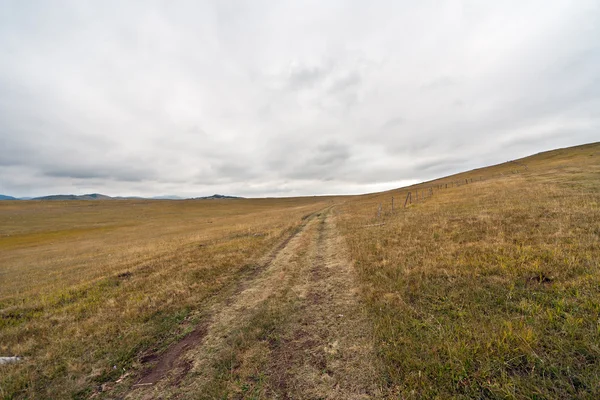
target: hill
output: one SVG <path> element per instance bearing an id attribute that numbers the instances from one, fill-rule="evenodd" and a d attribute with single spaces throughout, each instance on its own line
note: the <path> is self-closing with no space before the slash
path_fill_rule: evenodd
<path id="1" fill-rule="evenodd" d="M 159 200 L 182 200 L 186 198 L 174 195 L 162 195 L 160 196 L 153 196 L 152 199 Z"/>
<path id="2" fill-rule="evenodd" d="M 185 200 L 185 198 L 179 196 L 173 195 L 153 196 L 155 197 L 148 198 L 136 196 L 119 196 L 113 197 L 96 193 L 91 194 L 77 195 L 69 194 L 71 195 L 50 195 L 31 198 L 31 197 L 16 198 L 11 196 L 0 195 L 0 200 L 32 200 L 55 201 L 80 200 L 110 200 L 114 199 L 121 200 L 147 199 L 152 200 Z M 210 196 L 200 197 L 194 199 L 204 199 L 208 200 L 219 199 L 241 199 L 242 197 L 231 196 L 216 194 Z"/>
<path id="3" fill-rule="evenodd" d="M 198 199 L 203 200 L 224 199 L 242 199 L 242 197 L 231 196 L 225 195 L 215 194 L 210 196 L 200 197 L 195 198 L 193 199 L 200 200 Z"/>
<path id="4" fill-rule="evenodd" d="M 142 199 L 157 200 L 185 200 L 185 198 L 179 196 L 171 195 L 156 196 L 149 198 L 134 196 L 121 196 L 113 197 L 96 193 L 91 194 L 77 195 L 69 194 L 71 195 L 51 195 L 32 198 L 23 198 L 21 199 L 36 200 L 61 201 L 72 200 L 109 200 L 113 199 L 124 200 Z M 197 199 L 209 200 L 216 199 L 241 199 L 242 197 L 231 196 L 216 194 L 209 196 L 194 198 Z M 0 196 L 0 200 L 18 200 L 9 196 L 5 196 L 5 199 Z"/>
<path id="5" fill-rule="evenodd" d="M 599 398 L 600 360 L 598 320 L 600 316 L 600 174 L 600 142 L 550 151 L 489 167 L 466 172 L 401 189 L 356 198 L 339 207 L 341 228 L 346 238 L 360 278 L 376 339 L 375 344 L 384 371 L 382 382 L 390 396 L 412 398 Z M 397 201 L 392 211 L 392 196 Z"/>
<path id="6" fill-rule="evenodd" d="M 91 194 L 77 195 L 51 195 L 33 198 L 33 200 L 108 200 L 113 199 L 112 197 L 96 193 Z"/>

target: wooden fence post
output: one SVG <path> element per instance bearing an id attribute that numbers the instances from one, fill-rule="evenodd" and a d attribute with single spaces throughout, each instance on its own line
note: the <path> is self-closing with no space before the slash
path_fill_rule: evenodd
<path id="1" fill-rule="evenodd" d="M 410 204 L 412 204 L 411 192 L 408 192 L 407 195 L 404 205 L 404 208 L 406 208 L 406 206 L 410 199 Z"/>
<path id="2" fill-rule="evenodd" d="M 393 213 L 394 210 L 394 198 L 392 195 L 391 202 L 391 209 Z"/>
<path id="3" fill-rule="evenodd" d="M 382 205 L 380 202 L 378 209 L 378 215 L 377 215 L 379 219 L 381 217 Z"/>

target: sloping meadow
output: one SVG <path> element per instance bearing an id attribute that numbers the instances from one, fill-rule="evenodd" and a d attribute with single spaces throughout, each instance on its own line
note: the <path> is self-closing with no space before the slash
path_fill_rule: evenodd
<path id="1" fill-rule="evenodd" d="M 346 237 L 362 284 L 364 298 L 374 325 L 377 353 L 382 365 L 382 385 L 389 397 L 412 398 L 600 398 L 600 144 L 592 144 L 540 154 L 520 160 L 446 178 L 409 188 L 357 198 L 338 208 L 339 227 Z M 410 190 L 412 204 L 402 207 Z M 395 197 L 395 210 L 391 209 L 391 196 Z"/>

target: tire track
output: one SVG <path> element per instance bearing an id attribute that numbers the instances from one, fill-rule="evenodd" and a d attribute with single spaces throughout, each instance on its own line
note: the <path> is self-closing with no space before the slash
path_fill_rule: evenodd
<path id="1" fill-rule="evenodd" d="M 236 299 L 245 291 L 257 284 L 256 280 L 265 272 L 282 253 L 288 253 L 287 249 L 292 241 L 300 236 L 311 222 L 320 213 L 314 212 L 303 219 L 303 224 L 280 243 L 260 262 L 258 267 L 251 271 L 244 280 L 239 282 L 232 295 L 226 298 L 224 302 L 219 302 L 211 307 L 207 317 L 191 332 L 181 340 L 171 345 L 166 351 L 159 355 L 152 354 L 145 357 L 144 362 L 153 364 L 131 388 L 137 392 L 151 388 L 171 374 L 169 384 L 173 386 L 178 384 L 191 368 L 192 364 L 189 360 L 183 359 L 185 354 L 195 348 L 202 345 L 206 337 L 213 328 L 214 320 L 222 320 L 223 316 L 218 314 L 225 314 L 228 306 L 235 308 Z"/>
<path id="2" fill-rule="evenodd" d="M 210 309 L 208 322 L 196 328 L 198 332 L 172 346 L 175 357 L 166 352 L 163 371 L 147 379 L 149 383 L 129 392 L 127 398 L 266 398 L 299 399 L 363 399 L 380 397 L 370 326 L 360 303 L 352 265 L 347 258 L 345 243 L 336 230 L 334 218 L 327 209 L 307 219 L 301 229 L 284 241 L 267 256 L 252 278 L 240 284 L 233 296 L 216 303 Z"/>
<path id="3" fill-rule="evenodd" d="M 347 253 L 343 242 L 337 233 L 331 216 L 327 213 L 322 218 L 314 241 L 310 263 L 306 268 L 310 281 L 308 294 L 302 307 L 286 328 L 283 339 L 273 351 L 271 362 L 272 378 L 271 396 L 284 399 L 362 399 L 378 397 L 379 391 L 375 384 L 376 380 L 375 359 L 371 343 L 370 326 L 367 321 L 365 312 L 360 306 L 351 264 L 345 257 Z"/>

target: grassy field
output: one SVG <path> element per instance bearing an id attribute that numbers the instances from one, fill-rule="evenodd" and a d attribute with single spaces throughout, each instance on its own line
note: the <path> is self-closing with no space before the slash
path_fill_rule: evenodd
<path id="1" fill-rule="evenodd" d="M 358 198 L 338 208 L 341 229 L 346 237 L 362 283 L 364 297 L 374 326 L 377 354 L 383 364 L 383 385 L 388 396 L 403 398 L 514 398 L 519 399 L 600 398 L 600 143 L 543 153 L 514 162 L 461 174 L 405 189 Z M 401 208 L 408 191 L 412 192 L 413 205 Z M 401 205 L 391 214 L 391 196 Z M 414 201 L 416 190 L 428 196 Z M 382 203 L 382 217 L 377 219 L 377 208 Z"/>
<path id="2" fill-rule="evenodd" d="M 56 202 L 25 201 L 0 203 L 0 355 L 17 355 L 26 357 L 23 363 L 0 366 L 0 395 L 4 398 L 87 398 L 99 385 L 117 379 L 123 372 L 139 365 L 140 354 L 149 349 L 165 347 L 192 328 L 214 295 L 226 296 L 236 282 L 253 273 L 261 256 L 297 229 L 306 216 L 331 204 L 332 198 L 298 198 L 293 199 L 182 201 L 78 201 Z"/>
<path id="3" fill-rule="evenodd" d="M 0 201 L 0 356 L 20 355 L 26 358 L 20 363 L 0 366 L 0 397 L 5 398 L 227 398 L 318 398 L 442 398 L 500 398 L 519 399 L 600 398 L 600 143 L 553 151 L 388 192 L 349 197 L 200 201 Z M 151 388 L 134 389 L 150 356 L 172 354 L 184 337 L 204 324 L 202 336 L 173 366 L 182 373 L 154 379 Z M 410 191 L 412 203 L 402 207 Z"/>

